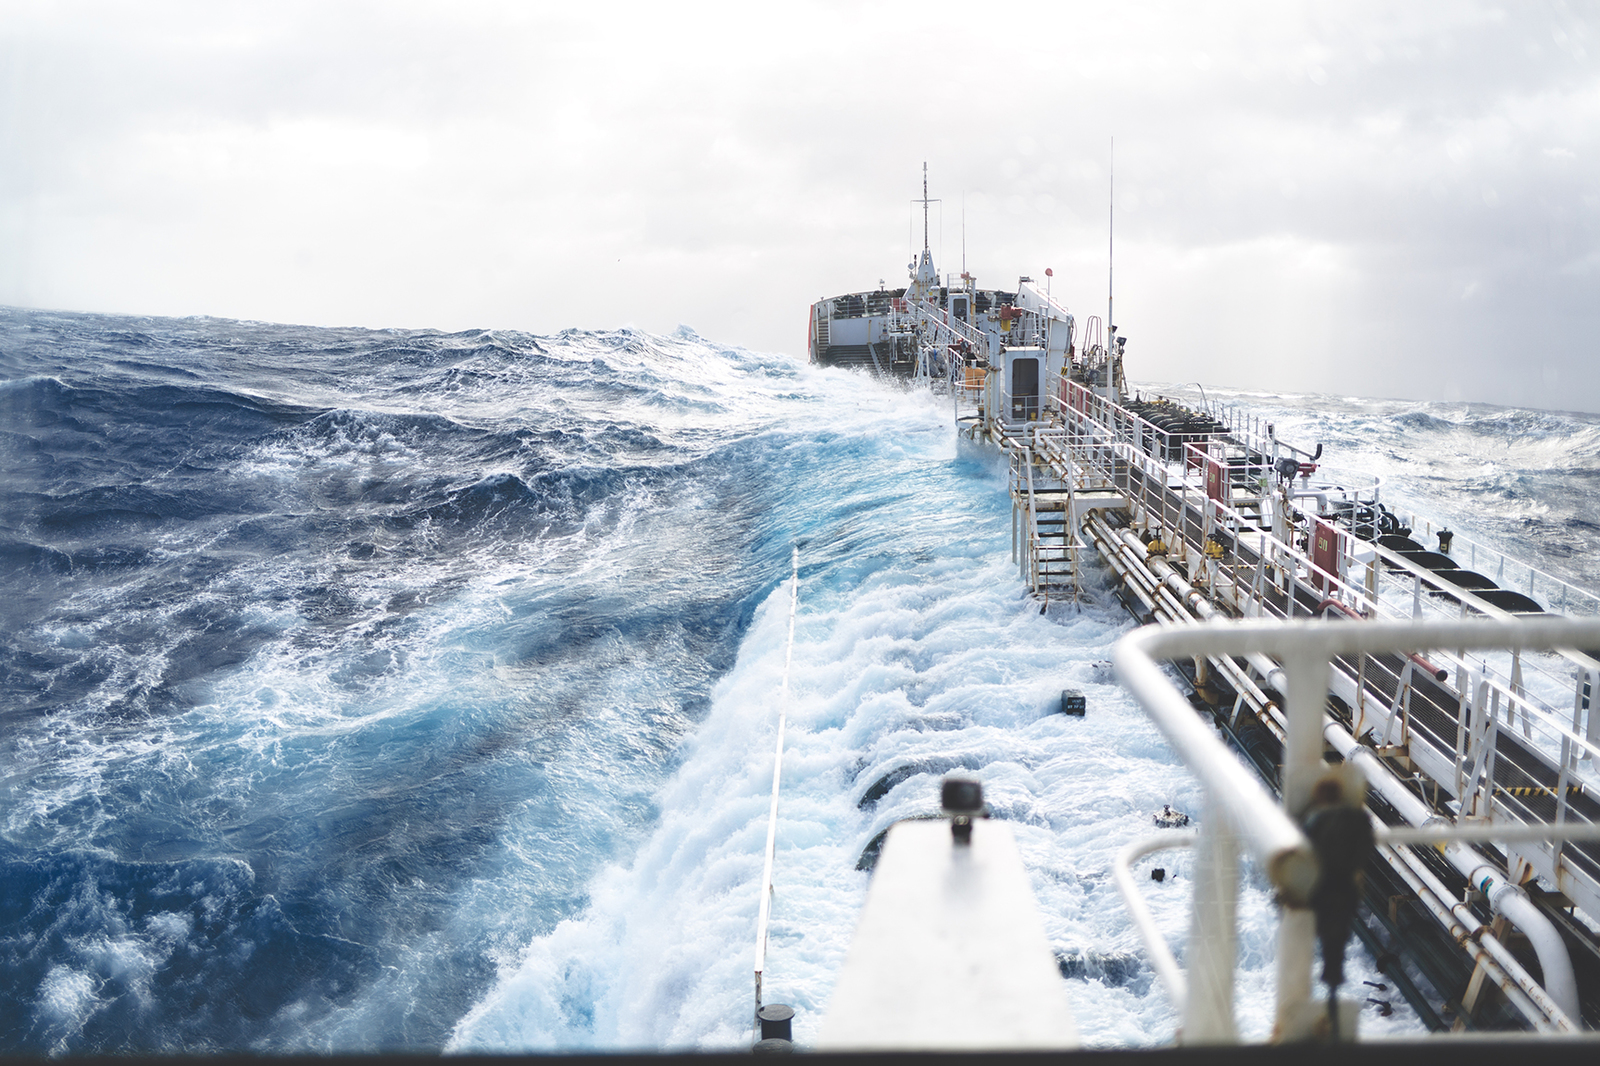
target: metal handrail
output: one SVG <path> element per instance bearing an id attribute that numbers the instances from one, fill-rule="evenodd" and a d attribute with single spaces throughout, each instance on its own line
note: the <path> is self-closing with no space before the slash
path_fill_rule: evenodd
<path id="1" fill-rule="evenodd" d="M 1525 592 L 1528 596 L 1543 595 L 1550 604 L 1565 611 L 1600 614 L 1600 596 L 1532 564 L 1514 558 L 1490 546 L 1463 534 L 1455 534 L 1452 557 L 1468 559 L 1465 568 L 1473 569 L 1495 563 L 1502 573 L 1495 577 L 1500 587 Z M 1248 447 L 1267 452 L 1276 447 L 1305 454 L 1282 440 L 1263 436 L 1253 429 L 1246 429 L 1230 415 L 1232 408 L 1219 402 L 1201 399 L 1198 407 L 1224 423 L 1230 433 Z M 1408 525 L 1434 533 L 1447 527 L 1408 503 L 1405 507 L 1390 506 L 1391 511 Z M 1505 581 L 1503 572 L 1507 564 L 1519 569 L 1526 578 L 1524 582 Z M 1095 398 L 1097 402 L 1124 414 L 1129 413 L 1107 400 Z M 1383 485 L 1381 478 L 1373 477 L 1373 489 Z M 1324 474 L 1330 469 L 1324 464 Z"/>
<path id="2" fill-rule="evenodd" d="M 791 596 L 784 668 L 781 687 L 768 829 L 766 838 L 760 903 L 758 917 L 754 973 L 755 1008 L 758 1013 L 762 1005 L 762 991 L 771 908 L 780 783 L 789 696 L 789 685 L 798 597 L 798 577 L 799 551 L 796 545 L 792 550 Z"/>
<path id="3" fill-rule="evenodd" d="M 1197 715 L 1192 705 L 1172 684 L 1158 662 L 1200 652 L 1175 652 L 1170 646 L 1175 638 L 1191 638 L 1214 631 L 1212 626 L 1198 625 L 1186 627 L 1147 626 L 1122 639 L 1113 652 L 1117 671 L 1179 755 L 1221 810 L 1276 889 L 1291 905 L 1306 906 L 1317 877 L 1317 863 L 1307 838 L 1255 775 Z"/>
<path id="4" fill-rule="evenodd" d="M 931 309 L 919 302 L 912 302 L 913 316 L 919 324 L 925 324 L 936 330 L 943 329 L 955 337 L 980 347 L 987 354 L 989 343 L 988 335 L 960 319 L 951 318 L 947 309 Z"/>
<path id="5" fill-rule="evenodd" d="M 1514 692 L 1503 677 L 1492 684 L 1519 708 L 1530 709 L 1556 739 L 1576 744 L 1585 752 L 1597 746 L 1561 723 L 1561 714 L 1524 693 Z M 1268 533 L 1262 532 L 1257 547 L 1261 565 L 1313 574 L 1319 572 L 1308 554 Z M 1127 440 L 1092 441 L 1092 448 L 1140 470 L 1145 478 L 1160 477 L 1164 484 L 1171 473 L 1164 461 L 1154 458 Z M 1211 528 L 1220 525 L 1236 532 L 1248 519 L 1229 504 L 1204 498 L 1202 480 L 1185 468 L 1178 476 L 1186 496 L 1193 491 Z M 1328 595 L 1368 609 L 1375 615 L 1387 615 L 1380 596 L 1353 575 L 1322 574 Z M 1379 545 L 1367 545 L 1374 557 L 1360 565 L 1376 572 L 1375 586 L 1393 578 L 1385 566 L 1409 575 L 1414 582 L 1437 580 L 1431 572 Z M 1034 439 L 1044 457 L 1067 461 L 1062 447 L 1066 437 L 1065 431 L 1036 431 Z M 1454 595 L 1490 617 L 1506 619 L 1516 617 L 1462 590 L 1451 590 Z M 1556 649 L 1556 653 L 1586 667 L 1588 659 L 1574 656 L 1570 649 Z M 1443 660 L 1450 665 L 1471 667 L 1446 653 Z M 1115 437 L 1114 430 L 1090 419 L 1092 425 Z"/>
<path id="6" fill-rule="evenodd" d="M 1161 850 L 1193 847 L 1197 834 L 1184 830 L 1166 830 L 1128 844 L 1118 854 L 1113 863 L 1114 880 L 1150 956 L 1151 964 L 1167 993 L 1169 1000 L 1181 1016 L 1187 1000 L 1188 983 L 1183 971 L 1159 930 L 1132 877 L 1131 866 L 1139 859 Z"/>
<path id="7" fill-rule="evenodd" d="M 1551 606 L 1567 611 L 1600 614 L 1600 595 L 1576 585 L 1530 563 L 1514 558 L 1495 548 L 1463 534 L 1454 534 L 1454 544 L 1450 553 L 1453 558 L 1467 560 L 1464 569 L 1476 569 L 1498 563 L 1496 580 L 1500 587 L 1523 592 L 1529 596 L 1542 595 Z M 1447 526 L 1408 505 L 1405 509 L 1391 507 L 1395 514 L 1416 530 L 1427 529 L 1426 535 L 1435 535 Z M 1504 573 L 1507 564 L 1519 569 L 1528 577 L 1526 582 L 1511 582 Z M 1478 559 L 1480 551 L 1485 558 Z"/>
<path id="8" fill-rule="evenodd" d="M 1334 574 L 1322 571 L 1306 553 L 1283 541 L 1266 527 L 1265 516 L 1245 516 L 1228 503 L 1212 498 L 1204 486 L 1204 467 L 1192 470 L 1189 463 L 1171 464 L 1165 460 L 1170 448 L 1162 448 L 1158 457 L 1149 449 L 1163 444 L 1161 434 L 1076 383 L 1063 389 L 1062 413 L 1070 423 L 1066 428 L 1035 431 L 1033 440 L 1040 457 L 1081 485 L 1112 490 L 1149 511 L 1148 520 L 1171 546 L 1183 545 L 1184 560 L 1201 569 L 1192 580 L 1205 584 L 1243 613 L 1269 615 L 1293 612 L 1293 602 L 1302 598 L 1310 581 L 1320 600 L 1342 600 L 1378 617 L 1402 611 L 1419 616 L 1422 582 L 1434 576 L 1401 562 L 1399 584 L 1384 563 L 1401 561 L 1391 553 L 1364 544 L 1365 551 L 1351 551 L 1354 541 L 1343 541 Z M 1489 721 L 1488 734 L 1476 729 L 1466 755 L 1460 751 L 1463 741 L 1440 737 L 1448 765 L 1450 748 L 1457 748 L 1456 761 L 1477 756 L 1470 779 L 1484 781 L 1483 797 L 1469 813 L 1537 823 L 1485 830 L 1478 826 L 1461 826 L 1457 840 L 1449 832 L 1423 825 L 1427 816 L 1409 817 L 1416 828 L 1395 830 L 1395 843 L 1423 837 L 1425 829 L 1439 839 L 1452 841 L 1445 850 L 1453 865 L 1476 884 L 1482 876 L 1498 883 L 1490 899 L 1496 913 L 1508 916 L 1535 942 L 1546 941 L 1538 957 L 1549 981 L 1548 994 L 1512 960 L 1494 964 L 1505 978 L 1521 989 L 1521 998 L 1512 998 L 1529 1012 L 1530 1023 L 1563 1031 L 1574 1031 L 1577 1003 L 1570 962 L 1555 930 L 1497 868 L 1487 865 L 1481 856 L 1464 848 L 1465 839 L 1494 841 L 1503 845 L 1532 840 L 1593 840 L 1600 837 L 1596 827 L 1583 822 L 1566 804 L 1567 782 L 1578 772 L 1577 755 L 1595 753 L 1596 721 L 1591 701 L 1588 737 L 1579 735 L 1579 715 L 1583 707 L 1583 683 L 1595 665 L 1590 657 L 1569 651 L 1559 653 L 1579 666 L 1581 675 L 1571 682 L 1572 722 L 1567 726 L 1564 712 L 1552 708 L 1550 692 L 1527 688 L 1528 662 L 1516 640 L 1495 639 L 1485 647 L 1518 647 L 1508 669 L 1503 661 L 1491 670 L 1487 661 L 1475 665 L 1464 656 L 1468 645 L 1450 642 L 1434 650 L 1436 663 L 1454 668 L 1462 693 L 1459 719 Z M 1554 788 L 1558 800 L 1555 818 L 1560 827 L 1546 827 L 1539 815 L 1490 784 L 1496 777 L 1492 754 L 1486 765 L 1483 756 L 1496 746 L 1495 708 L 1504 704 L 1508 724 L 1513 708 L 1533 752 L 1559 772 Z M 1334 675 L 1326 658 L 1311 668 L 1312 680 L 1306 669 L 1285 671 L 1272 663 L 1265 648 L 1253 648 L 1248 664 L 1281 692 L 1289 693 L 1294 674 L 1300 674 L 1298 697 L 1290 692 L 1290 702 L 1325 699 L 1330 681 L 1337 677 L 1348 687 L 1345 665 Z M 1285 774 L 1285 792 L 1291 812 L 1305 808 L 1315 776 L 1311 768 L 1319 762 L 1320 744 L 1304 732 L 1292 741 L 1281 725 L 1276 731 L 1289 751 L 1297 743 L 1303 748 L 1299 758 L 1289 758 Z M 1219 808 L 1206 821 L 1221 827 L 1216 840 L 1202 846 L 1201 878 L 1213 900 L 1229 901 L 1231 891 L 1218 887 L 1240 818 Z M 1214 988 L 1183 1006 L 1186 1029 L 1191 1021 L 1199 1025 L 1197 1039 L 1233 1040 L 1232 1024 L 1206 1020 L 1206 1014 L 1231 1013 L 1231 1002 Z M 1280 975 L 1310 967 L 1310 936 L 1297 915 L 1289 915 L 1284 926 L 1291 930 L 1280 956 L 1289 966 Z M 1378 707 L 1378 728 L 1401 722 L 1401 745 L 1407 744 L 1412 686 L 1400 677 L 1391 706 Z M 1232 533 L 1239 544 L 1248 543 L 1257 557 L 1253 583 L 1247 571 L 1203 540 L 1223 528 Z M 1280 981 L 1280 1023 L 1296 1024 L 1286 1005 L 1309 999 L 1309 978 Z M 1525 857 L 1540 873 L 1559 879 L 1562 872 L 1578 872 L 1561 865 L 1559 845 Z M 1245 691 L 1256 692 L 1246 678 L 1233 676 L 1238 667 L 1230 656 L 1218 654 L 1204 656 Z M 1194 955 L 1202 969 L 1215 971 L 1225 953 L 1202 944 Z M 1527 638 L 1529 621 L 1492 608 L 1482 613 L 1520 630 L 1520 638 Z M 1263 595 L 1266 577 L 1288 601 L 1281 610 Z M 1283 723 L 1281 711 L 1256 693 L 1260 713 Z M 1415 622 L 1389 622 L 1372 624 L 1400 625 L 1415 635 Z M 1185 458 L 1201 454 L 1201 448 L 1187 447 Z M 1208 785 L 1208 806 L 1220 801 Z M 1145 590 L 1159 598 L 1166 593 L 1159 587 Z M 1442 921 L 1451 921 L 1451 908 L 1445 905 Z M 1529 732 L 1530 719 L 1539 732 L 1537 741 Z M 1366 688 L 1358 673 L 1354 683 L 1362 692 Z M 1487 716 L 1479 707 L 1491 697 Z M 1543 670 L 1545 679 L 1566 680 Z M 1584 647 L 1588 637 L 1566 647 Z M 1494 944 L 1485 939 L 1484 946 L 1493 955 Z M 1132 551 L 1140 544 L 1127 536 Z M 1238 842 L 1253 846 L 1243 833 Z M 1452 619 L 1450 624 L 1480 624 Z M 1180 607 L 1179 614 L 1186 620 L 1190 613 Z M 1376 499 L 1377 483 L 1369 490 Z M 1375 758 L 1369 768 L 1382 766 Z M 1479 959 L 1487 971 L 1492 964 Z M 1335 687 L 1348 702 L 1348 694 Z M 1330 721 L 1329 730 L 1340 732 Z"/>
<path id="9" fill-rule="evenodd" d="M 1506 621 L 1245 621 L 1145 627 L 1120 640 L 1113 655 L 1117 671 L 1206 790 L 1207 808 L 1218 816 L 1202 821 L 1202 852 L 1217 850 L 1224 855 L 1235 838 L 1256 855 L 1285 905 L 1303 908 L 1316 878 L 1316 859 L 1289 814 L 1304 812 L 1322 765 L 1323 728 L 1331 660 L 1340 655 L 1427 652 L 1443 648 L 1474 650 L 1600 646 L 1600 620 L 1524 618 Z M 1194 712 L 1158 663 L 1189 658 L 1264 653 L 1282 660 L 1287 677 L 1282 807 L 1266 799 L 1274 818 L 1265 817 L 1262 785 Z M 1206 1040 L 1232 1042 L 1230 960 L 1226 988 L 1219 986 L 1219 950 L 1204 937 L 1192 937 L 1191 972 L 1183 1003 L 1185 1020 L 1203 1024 Z M 1278 1021 L 1280 1029 L 1305 1016 L 1310 996 L 1313 927 L 1302 912 L 1289 911 L 1281 922 L 1278 958 Z M 1380 836 L 1385 846 L 1440 840 L 1499 839 L 1592 839 L 1600 837 L 1594 826 L 1537 824 L 1512 827 L 1422 826 L 1414 831 L 1389 829 Z M 1197 888 L 1194 917 L 1195 931 L 1232 930 L 1234 907 L 1229 893 L 1212 891 L 1204 900 Z M 1191 1010 L 1195 1002 L 1224 1007 L 1231 1017 L 1206 1022 Z M 1558 1028 L 1572 1024 L 1559 1006 L 1547 1012 Z M 1159 974 L 1165 943 L 1150 947 Z M 1148 945 L 1153 924 L 1139 922 L 1135 921 Z M 1228 866 L 1211 863 L 1210 878 Z M 1222 944 L 1231 949 L 1231 931 Z"/>

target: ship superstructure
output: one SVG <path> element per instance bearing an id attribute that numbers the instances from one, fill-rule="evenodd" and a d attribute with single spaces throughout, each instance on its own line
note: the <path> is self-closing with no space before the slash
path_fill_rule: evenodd
<path id="1" fill-rule="evenodd" d="M 937 272 L 928 243 L 926 177 L 924 173 L 924 247 L 908 265 L 908 285 L 819 299 L 810 308 L 808 339 L 809 360 L 822 365 L 867 368 L 879 373 L 923 381 L 977 381 L 976 371 L 1009 350 L 1024 347 L 1040 349 L 1032 357 L 1014 356 L 1017 387 L 1011 390 L 1021 404 L 1033 403 L 1035 412 L 1048 384 L 1066 365 L 1075 341 L 1073 316 L 1031 277 L 1021 277 L 1013 289 L 982 288 L 968 272 L 950 278 Z"/>

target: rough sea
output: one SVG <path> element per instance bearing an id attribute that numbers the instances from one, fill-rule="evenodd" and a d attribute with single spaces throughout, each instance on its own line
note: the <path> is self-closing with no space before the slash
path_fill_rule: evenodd
<path id="1" fill-rule="evenodd" d="M 754 934 L 793 546 L 802 554 L 767 998 L 794 1004 L 801 1043 L 814 1036 L 869 879 L 857 859 L 894 819 L 936 810 L 940 775 L 957 768 L 980 775 L 993 811 L 1013 823 L 1087 1043 L 1161 1044 L 1177 1024 L 1110 882 L 1110 858 L 1164 803 L 1197 812 L 1198 791 L 1109 671 L 1110 646 L 1131 625 L 1102 586 L 1041 616 L 1011 567 L 1004 469 L 957 454 L 948 399 L 693 334 L 376 331 L 0 310 L 0 1052 L 623 1049 L 748 1046 Z M 1388 494 L 1590 588 L 1600 576 L 1600 417 L 1485 406 L 1234 392 L 1296 441 L 1323 441 L 1338 464 L 1385 474 Z M 1273 909 L 1259 878 L 1243 889 L 1240 1012 L 1251 1036 L 1269 1029 Z M 1188 858 L 1169 853 L 1150 903 L 1176 944 L 1187 924 Z M 1393 994 L 1394 1015 L 1363 1012 L 1364 1032 L 1410 1032 L 1419 1023 Z M 1087 694 L 1086 719 L 1049 714 L 1066 686 Z M 1358 951 L 1351 980 L 1377 976 Z"/>

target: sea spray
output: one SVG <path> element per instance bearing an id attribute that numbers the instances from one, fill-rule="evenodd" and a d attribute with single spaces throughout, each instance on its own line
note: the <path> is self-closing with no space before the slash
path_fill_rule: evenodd
<path id="1" fill-rule="evenodd" d="M 1146 1045 L 1170 1040 L 1177 1020 L 1149 971 L 1111 879 L 1111 859 L 1126 842 L 1153 831 L 1150 813 L 1166 802 L 1199 812 L 1197 787 L 1106 668 L 1110 645 L 1129 625 L 1104 589 L 1090 585 L 1084 604 L 1059 606 L 1046 618 L 1022 593 L 1005 558 L 1006 498 L 995 472 L 961 464 L 919 496 L 929 512 L 957 519 L 941 537 L 905 532 L 905 555 L 864 553 L 880 561 L 803 566 L 766 993 L 797 1007 L 796 1036 L 802 1045 L 815 1036 L 870 876 L 858 866 L 874 837 L 900 818 L 936 814 L 939 780 L 950 767 L 982 778 L 991 810 L 1014 824 L 1054 949 L 1060 957 L 1133 960 L 1070 982 L 1085 1041 L 1100 1046 Z M 783 660 L 784 595 L 770 595 L 661 800 L 662 821 L 634 861 L 598 877 L 589 909 L 531 945 L 455 1032 L 455 1049 L 742 1047 L 750 1040 L 753 944 L 777 689 Z M 1270 1032 L 1274 911 L 1264 882 L 1252 877 L 1242 894 L 1242 1017 L 1256 1039 Z M 1191 857 L 1180 851 L 1161 858 L 1169 877 L 1151 888 L 1151 907 L 1180 950 L 1190 896 Z M 1052 713 L 1064 684 L 1086 692 L 1091 709 L 1085 720 Z M 1417 1022 L 1403 1009 L 1380 1028 L 1413 1029 Z M 885 777 L 896 783 L 873 801 Z M 1369 960 L 1353 967 L 1371 977 Z"/>

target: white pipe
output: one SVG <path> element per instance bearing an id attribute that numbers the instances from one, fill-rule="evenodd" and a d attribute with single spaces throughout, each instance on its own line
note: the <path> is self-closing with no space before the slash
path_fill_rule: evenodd
<path id="1" fill-rule="evenodd" d="M 1540 963 L 1543 989 L 1570 1019 L 1579 1017 L 1579 999 L 1570 956 L 1558 931 L 1518 887 L 1505 882 L 1504 876 L 1473 849 L 1455 841 L 1442 850 L 1447 860 L 1487 897 L 1492 910 L 1514 923 L 1528 938 Z M 1361 767 L 1370 785 L 1411 825 L 1421 827 L 1438 816 L 1390 773 L 1379 758 L 1361 745 L 1331 717 L 1324 722 L 1323 736 L 1349 762 Z"/>
<path id="2" fill-rule="evenodd" d="M 1134 579 L 1143 577 L 1134 566 L 1131 560 L 1124 558 L 1125 550 L 1116 540 L 1111 537 L 1096 515 L 1091 514 L 1085 525 L 1090 537 L 1113 570 L 1123 579 L 1126 586 L 1152 614 L 1157 611 L 1152 592 L 1147 592 L 1143 583 Z"/>
<path id="3" fill-rule="evenodd" d="M 1150 556 L 1146 545 L 1131 531 L 1121 531 L 1118 535 L 1119 546 L 1141 563 L 1203 621 L 1216 621 L 1226 619 L 1203 595 L 1191 585 L 1164 559 Z M 1231 657 L 1216 660 L 1237 688 L 1242 689 L 1262 707 L 1263 712 L 1269 716 L 1268 726 L 1282 740 L 1281 714 L 1275 714 L 1278 705 L 1264 693 L 1259 686 L 1234 664 Z M 1271 685 L 1281 693 L 1287 693 L 1287 679 L 1282 669 L 1264 655 L 1250 653 L 1243 657 Z"/>
<path id="4" fill-rule="evenodd" d="M 1538 1031 L 1561 1031 L 1559 1026 L 1551 1022 L 1552 1011 L 1559 1011 L 1529 975 L 1511 958 L 1504 969 L 1498 960 L 1505 949 L 1482 925 L 1464 904 L 1451 902 L 1449 894 L 1426 867 L 1409 854 L 1398 849 L 1380 845 L 1379 849 L 1394 870 L 1435 918 L 1484 970 L 1487 977 L 1505 992 L 1509 1000 Z M 1536 1004 L 1532 994 L 1539 994 L 1546 1004 Z"/>
<path id="5" fill-rule="evenodd" d="M 1570 956 L 1560 933 L 1519 886 L 1505 882 L 1497 871 L 1486 864 L 1474 871 L 1470 878 L 1488 898 L 1493 911 L 1506 917 L 1527 936 L 1540 963 L 1543 987 L 1570 1020 L 1580 1018 L 1578 992 Z M 1455 844 L 1464 851 L 1470 850 Z"/>
<path id="6" fill-rule="evenodd" d="M 1538 823 L 1478 823 L 1459 825 L 1438 819 L 1420 827 L 1382 827 L 1377 838 L 1384 843 L 1414 846 L 1434 846 L 1456 841 L 1468 844 L 1545 843 L 1560 841 L 1600 841 L 1600 823 L 1588 822 Z"/>
<path id="7" fill-rule="evenodd" d="M 1229 656 L 1246 647 L 1288 658 L 1319 657 L 1324 676 L 1318 680 L 1319 698 L 1307 704 L 1303 691 L 1291 696 L 1291 708 L 1325 707 L 1328 661 L 1337 655 L 1411 648 L 1567 647 L 1600 644 L 1600 622 L 1538 617 L 1512 623 L 1481 622 L 1408 623 L 1388 621 L 1354 625 L 1324 622 L 1265 623 L 1256 621 L 1140 629 L 1119 642 L 1114 657 L 1119 672 L 1193 769 L 1202 769 L 1193 759 L 1203 745 L 1180 744 L 1163 720 L 1186 703 L 1154 667 L 1156 661 L 1185 656 Z M 1577 1013 L 1576 987 L 1564 943 L 1549 922 L 1514 885 L 1499 887 L 1499 873 L 1471 849 L 1454 842 L 1444 852 L 1447 859 L 1488 897 L 1491 907 L 1524 930 L 1538 955 L 1544 981 L 1539 995 L 1548 997 L 1552 1009 L 1546 1012 L 1557 1025 L 1572 1026 Z M 1354 764 L 1366 767 L 1372 784 L 1410 822 L 1419 826 L 1434 816 L 1427 807 L 1322 710 L 1322 736 Z M 1158 685 L 1166 691 L 1160 700 L 1153 689 Z M 1290 676 L 1300 673 L 1291 662 Z M 1206 740 L 1217 743 L 1207 731 Z"/>
<path id="8" fill-rule="evenodd" d="M 1413 855 L 1396 849 L 1388 849 L 1397 857 L 1426 885 L 1430 894 L 1443 902 L 1453 920 L 1485 950 L 1490 960 L 1512 984 L 1519 989 L 1551 1027 L 1560 1031 L 1576 1031 L 1578 1027 L 1541 984 L 1535 980 L 1499 939 L 1480 922 L 1465 901 L 1457 900 L 1430 869 Z M 1474 959 L 1483 960 L 1474 952 Z"/>

